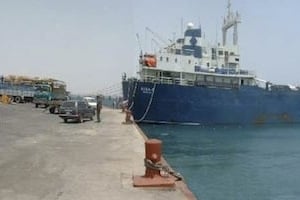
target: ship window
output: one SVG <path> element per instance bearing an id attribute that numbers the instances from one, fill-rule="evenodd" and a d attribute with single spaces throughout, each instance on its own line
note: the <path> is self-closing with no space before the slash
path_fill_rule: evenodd
<path id="1" fill-rule="evenodd" d="M 244 85 L 244 81 L 245 80 L 241 79 L 241 85 Z"/>
<path id="2" fill-rule="evenodd" d="M 171 77 L 171 73 L 166 71 L 165 72 L 164 71 L 162 75 L 165 77 Z"/>
<path id="3" fill-rule="evenodd" d="M 164 60 L 163 59 L 162 55 L 160 58 L 160 61 Z"/>
<path id="4" fill-rule="evenodd" d="M 177 63 L 177 58 L 175 58 L 175 63 Z"/>
<path id="5" fill-rule="evenodd" d="M 169 60 L 168 56 L 167 58 L 166 56 L 166 62 L 170 61 Z"/>
<path id="6" fill-rule="evenodd" d="M 188 60 L 188 64 L 191 64 L 191 60 Z"/>
<path id="7" fill-rule="evenodd" d="M 231 57 L 233 54 L 234 56 L 234 52 L 230 52 Z"/>
<path id="8" fill-rule="evenodd" d="M 225 63 L 229 62 L 228 61 L 228 51 L 226 51 L 224 52 L 225 56 Z"/>
<path id="9" fill-rule="evenodd" d="M 211 55 L 212 60 L 216 60 L 216 50 L 217 49 L 213 48 L 211 50 L 212 54 Z"/>
<path id="10" fill-rule="evenodd" d="M 211 76 L 207 76 L 206 79 L 207 82 L 213 82 L 214 80 L 215 79 Z"/>
<path id="11" fill-rule="evenodd" d="M 219 83 L 224 82 L 224 79 L 219 78 L 215 78 L 215 82 Z"/>
<path id="12" fill-rule="evenodd" d="M 223 51 L 218 51 L 218 55 L 221 56 L 223 56 Z"/>

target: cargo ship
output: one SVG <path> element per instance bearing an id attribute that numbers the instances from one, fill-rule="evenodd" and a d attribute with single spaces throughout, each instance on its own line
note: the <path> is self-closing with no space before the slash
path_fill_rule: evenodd
<path id="1" fill-rule="evenodd" d="M 254 72 L 244 69 L 240 65 L 240 55 L 238 45 L 238 25 L 241 21 L 240 13 L 231 11 L 231 5 L 229 0 L 227 13 L 222 26 L 222 43 L 211 44 L 202 35 L 201 27 L 195 27 L 192 23 L 188 23 L 184 36 L 167 45 L 154 54 L 141 53 L 139 57 L 139 69 L 137 78 L 127 78 L 123 75 L 123 96 L 128 103 L 128 107 L 137 123 L 164 123 L 187 124 L 258 124 L 281 123 L 295 123 L 300 122 L 300 88 L 292 85 L 280 85 L 258 78 Z M 233 28 L 233 35 L 232 44 L 227 42 L 227 31 Z"/>

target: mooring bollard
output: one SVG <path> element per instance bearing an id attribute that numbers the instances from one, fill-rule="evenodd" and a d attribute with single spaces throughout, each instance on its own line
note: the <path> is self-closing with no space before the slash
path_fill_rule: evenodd
<path id="1" fill-rule="evenodd" d="M 133 185 L 136 187 L 173 187 L 175 184 L 175 179 L 171 177 L 165 176 L 161 176 L 161 171 L 164 167 L 161 163 L 161 151 L 162 143 L 160 140 L 154 139 L 150 139 L 145 142 L 145 161 L 144 159 L 146 169 L 145 171 L 145 175 L 143 176 L 134 176 L 133 179 Z"/>
<path id="2" fill-rule="evenodd" d="M 160 176 L 160 170 L 155 168 L 156 167 L 151 167 L 151 162 L 153 166 L 154 165 L 161 162 L 161 148 L 162 142 L 159 140 L 155 139 L 151 139 L 145 142 L 145 157 L 146 155 L 145 162 L 146 169 L 145 173 L 145 177 L 153 178 L 153 177 L 157 175 Z"/>
<path id="3" fill-rule="evenodd" d="M 125 111 L 125 122 L 122 123 L 125 124 L 130 124 L 134 122 L 131 120 L 131 115 L 132 117 L 131 112 L 131 111 L 127 109 Z"/>

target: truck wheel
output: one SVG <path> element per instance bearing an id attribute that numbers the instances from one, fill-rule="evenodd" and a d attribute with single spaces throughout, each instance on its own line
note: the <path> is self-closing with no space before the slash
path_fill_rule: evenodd
<path id="1" fill-rule="evenodd" d="M 40 105 L 36 103 L 35 106 L 35 108 L 38 108 L 39 106 Z"/>
<path id="2" fill-rule="evenodd" d="M 64 123 L 67 123 L 68 119 L 65 118 L 64 121 Z"/>
<path id="3" fill-rule="evenodd" d="M 49 110 L 50 113 L 53 114 L 55 113 L 55 107 L 50 107 Z"/>
<path id="4" fill-rule="evenodd" d="M 78 121 L 79 123 L 83 123 L 84 121 L 82 115 L 79 115 Z"/>
<path id="5" fill-rule="evenodd" d="M 19 103 L 21 103 L 22 99 L 20 96 L 16 96 L 15 98 L 14 96 L 14 102 Z"/>

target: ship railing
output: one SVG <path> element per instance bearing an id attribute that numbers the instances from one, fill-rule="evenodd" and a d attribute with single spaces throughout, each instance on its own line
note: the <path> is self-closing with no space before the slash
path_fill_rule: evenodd
<path id="1" fill-rule="evenodd" d="M 238 88 L 241 86 L 237 83 L 228 83 L 220 82 L 204 81 L 185 79 L 176 78 L 170 77 L 163 77 L 149 76 L 145 76 L 143 80 L 145 82 L 149 82 L 159 84 L 168 84 L 183 85 L 190 86 L 209 87 L 228 88 Z"/>
<path id="2" fill-rule="evenodd" d="M 149 76 L 144 76 L 143 81 L 148 82 L 155 83 L 170 84 L 177 84 L 177 85 L 181 84 L 181 82 L 180 78 L 167 77 L 163 77 L 151 76 L 147 75 Z"/>
<path id="3" fill-rule="evenodd" d="M 256 78 L 255 79 L 256 86 L 258 86 L 260 88 L 268 90 L 271 90 L 271 85 L 273 84 L 268 81 L 262 79 Z"/>
<path id="4" fill-rule="evenodd" d="M 220 88 L 230 88 L 230 89 L 234 88 L 238 88 L 241 86 L 237 83 L 226 83 L 206 81 L 195 81 L 195 86 L 204 87 Z"/>
<path id="5" fill-rule="evenodd" d="M 235 74 L 246 75 L 253 75 L 254 76 L 256 74 L 255 71 L 249 70 L 245 70 L 241 69 Z"/>
<path id="6" fill-rule="evenodd" d="M 189 80 L 183 79 L 185 80 L 181 80 L 181 85 L 195 86 L 193 85 L 195 85 L 195 81 L 193 80 Z"/>
<path id="7" fill-rule="evenodd" d="M 241 69 L 231 68 L 230 67 L 226 68 L 220 68 L 216 67 L 216 68 L 207 69 L 206 67 L 204 68 L 200 66 L 195 66 L 195 70 L 198 72 L 211 73 L 227 75 L 255 75 L 255 71 Z"/>

